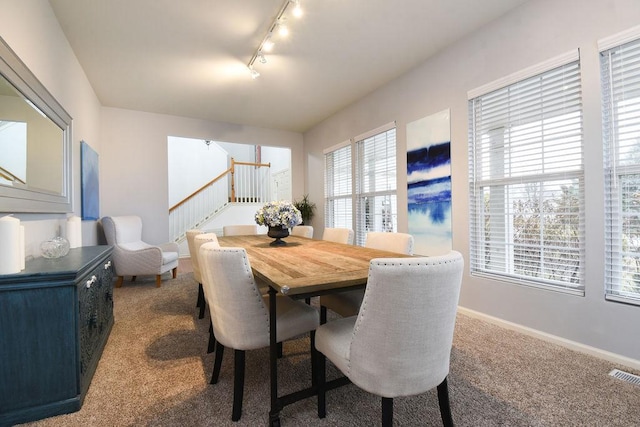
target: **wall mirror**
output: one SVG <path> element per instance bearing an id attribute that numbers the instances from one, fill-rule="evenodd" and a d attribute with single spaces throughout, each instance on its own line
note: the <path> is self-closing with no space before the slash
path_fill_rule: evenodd
<path id="1" fill-rule="evenodd" d="M 71 117 L 22 62 L 4 40 L 0 37 L 0 212 L 51 213 L 63 213 L 72 211 L 71 195 Z"/>

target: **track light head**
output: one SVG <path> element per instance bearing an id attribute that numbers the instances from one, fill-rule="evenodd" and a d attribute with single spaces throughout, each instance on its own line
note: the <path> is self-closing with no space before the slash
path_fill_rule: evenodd
<path id="1" fill-rule="evenodd" d="M 294 16 L 297 18 L 301 17 L 303 15 L 303 11 L 300 5 L 300 1 L 298 0 L 291 0 L 291 1 L 294 5 L 294 7 L 292 12 L 293 16 Z"/>

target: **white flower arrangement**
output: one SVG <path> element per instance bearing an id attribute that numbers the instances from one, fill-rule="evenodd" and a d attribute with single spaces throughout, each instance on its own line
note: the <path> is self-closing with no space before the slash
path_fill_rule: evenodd
<path id="1" fill-rule="evenodd" d="M 272 201 L 264 204 L 255 214 L 255 220 L 258 225 L 263 225 L 271 227 L 276 227 L 291 228 L 301 223 L 302 219 L 301 213 L 290 201 Z"/>

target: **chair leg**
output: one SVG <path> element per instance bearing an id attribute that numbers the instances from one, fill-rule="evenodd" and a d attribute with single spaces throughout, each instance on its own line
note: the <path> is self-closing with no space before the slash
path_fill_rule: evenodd
<path id="1" fill-rule="evenodd" d="M 172 277 L 174 280 L 177 276 L 177 273 L 178 269 L 176 266 L 172 271 Z"/>
<path id="2" fill-rule="evenodd" d="M 201 283 L 199 284 L 198 295 L 198 300 L 197 307 L 199 307 L 199 314 L 198 318 L 201 319 L 205 316 L 204 315 L 206 307 L 206 301 L 204 297 L 203 287 Z"/>
<path id="3" fill-rule="evenodd" d="M 325 306 L 321 306 L 320 309 L 320 324 L 325 324 L 327 319 L 327 309 Z"/>
<path id="4" fill-rule="evenodd" d="M 319 418 L 326 418 L 326 358 L 324 354 L 320 352 L 316 351 L 316 384 L 318 393 L 317 396 L 317 402 L 318 406 L 317 410 Z"/>
<path id="5" fill-rule="evenodd" d="M 311 374 L 312 386 L 316 386 L 317 382 L 317 374 L 316 374 L 318 353 L 315 347 L 315 330 L 310 330 L 310 345 L 311 367 Z"/>
<path id="6" fill-rule="evenodd" d="M 451 411 L 449 398 L 447 378 L 445 378 L 442 383 L 440 383 L 437 387 L 439 405 L 443 426 L 448 427 L 453 427 L 453 421 Z"/>
<path id="7" fill-rule="evenodd" d="M 131 281 L 134 282 L 136 280 L 137 276 L 132 276 Z"/>
<path id="8" fill-rule="evenodd" d="M 241 350 L 234 350 L 234 393 L 233 402 L 232 421 L 237 421 L 241 418 L 244 382 L 245 370 L 245 351 Z"/>
<path id="9" fill-rule="evenodd" d="M 282 358 L 283 356 L 283 343 L 282 341 L 278 343 L 277 342 L 278 348 L 278 355 L 277 353 L 278 358 Z"/>
<path id="10" fill-rule="evenodd" d="M 209 340 L 208 344 L 207 353 L 211 353 L 215 351 L 216 341 L 215 334 L 214 334 L 212 322 L 210 320 L 209 333 Z"/>
<path id="11" fill-rule="evenodd" d="M 218 342 L 216 344 L 216 354 L 214 363 L 214 367 L 211 379 L 209 384 L 216 384 L 218 381 L 221 366 L 224 350 L 224 346 Z"/>
<path id="12" fill-rule="evenodd" d="M 382 397 L 382 427 L 391 427 L 393 424 L 393 398 L 388 398 Z"/>
<path id="13" fill-rule="evenodd" d="M 122 276 L 118 276 L 117 279 L 115 286 L 116 288 L 120 288 L 122 286 L 124 277 Z"/>
<path id="14" fill-rule="evenodd" d="M 161 287 L 162 277 L 161 275 L 156 275 L 156 287 Z"/>
<path id="15" fill-rule="evenodd" d="M 203 298 L 203 290 L 202 283 L 198 283 L 198 290 L 196 307 L 201 307 Z"/>

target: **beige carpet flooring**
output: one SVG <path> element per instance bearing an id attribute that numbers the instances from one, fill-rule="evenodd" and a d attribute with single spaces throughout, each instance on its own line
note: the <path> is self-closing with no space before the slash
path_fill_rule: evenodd
<path id="1" fill-rule="evenodd" d="M 219 384 L 208 384 L 215 355 L 206 353 L 209 318 L 198 319 L 195 306 L 197 285 L 187 267 L 175 280 L 164 280 L 162 288 L 156 288 L 152 278 L 139 278 L 136 283 L 126 282 L 123 287 L 115 290 L 115 323 L 81 411 L 26 424 L 33 427 L 89 426 L 267 426 L 269 403 L 268 349 L 247 352 L 245 395 L 242 420 L 231 423 L 233 351 L 226 350 Z M 640 387 L 609 377 L 607 372 L 619 366 L 460 314 L 457 319 L 449 380 L 453 417 L 457 426 L 640 426 Z M 321 420 L 316 417 L 316 399 L 307 399 L 284 408 L 281 414 L 282 426 L 367 426 L 380 424 L 380 399 L 350 385 L 329 392 L 327 399 L 327 417 Z M 395 399 L 395 426 L 441 426 L 436 393 L 432 390 L 418 396 Z M 283 357 L 279 362 L 281 390 L 290 391 L 309 385 L 310 369 L 307 338 L 285 344 Z"/>

